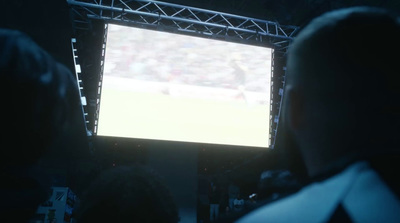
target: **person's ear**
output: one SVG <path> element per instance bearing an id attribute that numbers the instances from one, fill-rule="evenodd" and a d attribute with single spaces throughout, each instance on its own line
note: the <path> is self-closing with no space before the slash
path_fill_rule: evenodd
<path id="1" fill-rule="evenodd" d="M 292 88 L 294 87 L 288 87 L 286 90 L 286 94 L 287 98 L 286 99 L 287 113 L 286 120 L 288 125 L 292 130 L 296 131 L 301 128 L 303 127 L 305 120 L 304 101 L 304 97 L 302 93 L 297 89 Z"/>

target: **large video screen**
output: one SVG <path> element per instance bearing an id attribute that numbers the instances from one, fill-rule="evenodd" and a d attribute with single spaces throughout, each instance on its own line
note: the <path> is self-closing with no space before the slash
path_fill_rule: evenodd
<path id="1" fill-rule="evenodd" d="M 98 124 L 97 135 L 106 136 L 203 143 L 257 147 L 269 147 L 269 128 L 271 61 L 272 49 L 264 47 L 159 31 L 118 25 L 109 24 L 106 45 L 105 58 Z"/>

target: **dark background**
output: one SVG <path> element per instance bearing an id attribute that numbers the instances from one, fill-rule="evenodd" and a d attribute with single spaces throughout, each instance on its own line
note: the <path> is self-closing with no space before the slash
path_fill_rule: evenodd
<path id="1" fill-rule="evenodd" d="M 79 195 L 96 175 L 106 169 L 119 165 L 138 163 L 150 166 L 160 172 L 174 195 L 180 209 L 183 220 L 192 219 L 196 214 L 196 195 L 202 190 L 198 186 L 198 177 L 217 177 L 221 184 L 227 184 L 228 179 L 233 179 L 241 184 L 242 190 L 246 195 L 255 192 L 261 173 L 266 170 L 284 169 L 285 165 L 277 158 L 273 152 L 253 148 L 235 147 L 216 145 L 181 143 L 102 137 L 86 141 L 85 131 L 71 131 L 70 139 L 76 136 L 83 138 L 66 153 L 59 153 L 55 152 L 49 155 L 49 160 L 55 161 L 46 163 L 53 177 L 54 186 L 68 186 Z M 57 60 L 67 66 L 74 74 L 74 66 L 72 58 L 71 39 L 73 35 L 69 7 L 65 0 L 0 0 L 0 28 L 7 28 L 20 30 L 28 35 Z M 326 0 L 168 0 L 167 2 L 231 13 L 266 20 L 275 21 L 284 25 L 294 25 L 302 27 L 313 18 L 322 13 L 333 9 L 357 5 L 365 5 L 385 7 L 400 12 L 400 0 L 338 0 L 334 1 Z M 67 153 L 73 153 L 71 160 L 60 162 Z"/>

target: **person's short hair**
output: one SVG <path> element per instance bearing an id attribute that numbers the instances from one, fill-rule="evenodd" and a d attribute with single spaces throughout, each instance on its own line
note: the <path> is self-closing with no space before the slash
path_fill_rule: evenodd
<path id="1" fill-rule="evenodd" d="M 0 214 L 5 219 L 12 219 L 16 222 L 26 222 L 33 217 L 39 205 L 47 200 L 50 195 L 50 180 L 43 170 L 39 166 L 35 166 L 51 148 L 52 144 L 62 135 L 65 126 L 68 126 L 68 118 L 73 115 L 69 113 L 80 104 L 79 92 L 74 77 L 71 72 L 65 65 L 58 62 L 26 34 L 18 30 L 6 29 L 0 29 L 0 91 L 2 107 L 0 112 L 2 127 L 2 131 L 0 139 L 0 174 L 2 181 L 0 188 L 3 195 L 0 207 Z"/>
<path id="2" fill-rule="evenodd" d="M 311 21 L 295 38 L 288 52 L 286 84 L 302 88 L 308 101 L 312 101 L 313 110 L 317 116 L 326 116 L 327 122 L 337 122 L 336 126 L 341 125 L 346 126 L 349 121 L 357 128 L 352 133 L 359 132 L 360 136 L 367 131 L 374 136 L 380 135 L 376 140 L 385 142 L 395 140 L 394 134 L 399 133 L 398 129 L 400 110 L 400 87 L 397 51 L 400 52 L 400 21 L 398 15 L 385 9 L 363 6 L 359 6 L 327 12 Z M 338 140 L 338 136 L 334 135 Z"/>
<path id="3" fill-rule="evenodd" d="M 1 117 L 3 125 L 3 131 L 1 139 L 1 165 L 21 165 L 31 164 L 38 160 L 53 141 L 60 133 L 67 122 L 68 110 L 71 104 L 79 102 L 79 93 L 76 82 L 72 73 L 65 65 L 58 62 L 46 51 L 43 49 L 26 34 L 18 30 L 0 29 L 0 76 L 1 82 L 0 93 L 2 97 L 1 102 L 3 106 L 1 110 Z"/>
<path id="4" fill-rule="evenodd" d="M 325 102 L 328 96 L 337 97 L 341 92 L 345 98 L 356 98 L 358 102 L 363 98 L 374 98 L 384 100 L 394 93 L 399 94 L 400 85 L 397 79 L 399 72 L 396 55 L 400 48 L 400 24 L 398 16 L 383 9 L 370 7 L 363 7 L 359 6 L 328 12 L 310 22 L 295 38 L 288 55 L 288 72 L 287 83 L 304 85 L 306 89 L 317 90 L 319 94 L 314 96 L 321 96 Z M 376 102 L 367 102 L 371 104 Z"/>
<path id="5" fill-rule="evenodd" d="M 143 223 L 158 222 L 175 223 L 180 221 L 177 207 L 168 187 L 164 183 L 161 177 L 155 172 L 142 166 L 119 166 L 102 172 L 94 182 L 89 186 L 81 199 L 80 205 L 74 213 L 74 215 L 78 222 L 139 222 Z"/>
<path id="6" fill-rule="evenodd" d="M 400 23 L 398 15 L 385 9 L 362 6 L 357 6 L 327 12 L 315 18 L 308 24 L 302 28 L 289 47 L 287 57 L 287 72 L 285 76 L 285 87 L 284 98 L 274 146 L 277 151 L 282 151 L 291 171 L 303 179 L 307 179 L 307 172 L 303 158 L 289 125 L 288 113 L 289 97 L 287 91 L 290 86 L 299 91 L 308 103 L 301 106 L 307 106 L 307 115 L 311 117 L 305 125 L 311 126 L 314 142 L 321 142 L 315 147 L 345 150 L 356 148 L 377 151 L 376 147 L 380 148 L 397 146 L 399 142 L 400 106 L 400 82 L 397 81 L 400 74 L 396 55 L 400 48 Z"/>

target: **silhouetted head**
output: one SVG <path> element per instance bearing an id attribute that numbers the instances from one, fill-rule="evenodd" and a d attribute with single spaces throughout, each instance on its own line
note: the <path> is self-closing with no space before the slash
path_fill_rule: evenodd
<path id="1" fill-rule="evenodd" d="M 57 62 L 43 49 L 25 34 L 19 31 L 0 28 L 0 92 L 2 104 L 0 114 L 2 130 L 0 141 L 0 176 L 2 180 L 0 191 L 3 195 L 0 207 L 0 214 L 6 219 L 12 219 L 16 222 L 27 222 L 34 214 L 40 204 L 48 199 L 51 185 L 43 170 L 34 166 L 43 156 L 67 125 L 68 117 L 76 113 L 72 112 L 79 103 L 79 92 L 72 74 L 65 66 Z"/>
<path id="2" fill-rule="evenodd" d="M 134 222 L 149 223 L 156 222 L 175 223 L 179 221 L 178 209 L 168 188 L 164 183 L 161 177 L 154 172 L 141 166 L 120 166 L 105 171 L 88 187 L 79 207 L 75 212 L 77 221 L 81 223 L 84 222 Z"/>
<path id="3" fill-rule="evenodd" d="M 400 50 L 400 26 L 398 17 L 382 9 L 367 7 L 352 7 L 326 13 L 314 19 L 303 29 L 295 39 L 288 52 L 288 57 L 286 81 L 282 118 L 282 125 L 301 152 L 310 175 L 315 175 L 333 163 L 346 157 L 362 155 L 384 149 L 391 149 L 398 145 L 399 139 L 400 92 L 398 60 L 397 54 Z"/>
<path id="4" fill-rule="evenodd" d="M 66 122 L 68 114 L 68 106 L 71 106 L 71 101 L 78 99 L 78 90 L 73 79 L 72 73 L 63 65 L 54 60 L 50 55 L 33 41 L 26 35 L 16 30 L 0 29 L 0 89 L 2 107 L 1 112 L 2 125 L 1 148 L 1 166 L 16 165 L 29 165 L 37 161 L 48 147 L 62 130 Z"/>

